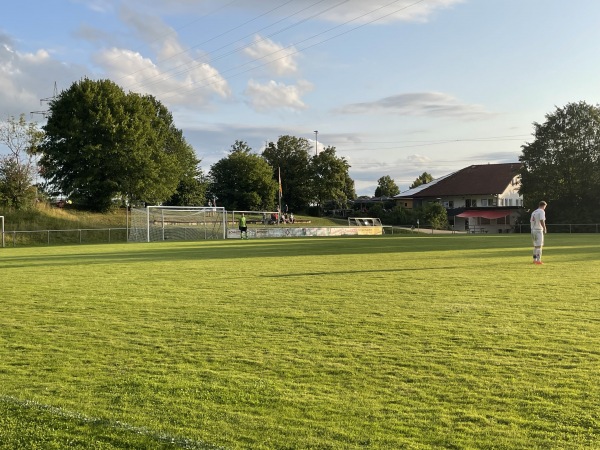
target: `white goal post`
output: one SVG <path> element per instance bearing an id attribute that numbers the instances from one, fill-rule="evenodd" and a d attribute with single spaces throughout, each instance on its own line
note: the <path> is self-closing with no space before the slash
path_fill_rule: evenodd
<path id="1" fill-rule="evenodd" d="M 371 227 L 376 226 L 381 227 L 382 223 L 380 219 L 378 218 L 353 217 L 348 217 L 348 225 L 351 226 L 367 226 Z"/>
<path id="2" fill-rule="evenodd" d="M 222 207 L 167 206 L 148 206 L 144 209 L 137 208 L 131 209 L 131 222 L 128 240 L 132 242 L 147 242 L 171 240 L 189 240 L 226 239 L 226 210 Z"/>
<path id="3" fill-rule="evenodd" d="M 1 235 L 2 233 L 1 244 L 2 248 L 6 247 L 5 246 L 5 239 L 4 220 L 4 216 L 0 216 L 1 226 Z"/>

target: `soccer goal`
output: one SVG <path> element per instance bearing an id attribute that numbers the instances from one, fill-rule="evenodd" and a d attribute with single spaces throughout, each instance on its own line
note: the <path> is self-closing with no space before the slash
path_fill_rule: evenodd
<path id="1" fill-rule="evenodd" d="M 149 206 L 144 209 L 131 209 L 131 223 L 128 240 L 132 242 L 147 242 L 173 240 L 174 241 L 189 240 L 226 239 L 226 210 L 222 207 L 197 207 L 175 206 Z"/>
<path id="2" fill-rule="evenodd" d="M 381 227 L 382 225 L 381 220 L 378 218 L 367 218 L 359 217 L 361 218 L 353 217 L 349 217 L 348 220 L 348 226 L 367 226 L 371 227 L 373 226 L 377 226 Z"/>

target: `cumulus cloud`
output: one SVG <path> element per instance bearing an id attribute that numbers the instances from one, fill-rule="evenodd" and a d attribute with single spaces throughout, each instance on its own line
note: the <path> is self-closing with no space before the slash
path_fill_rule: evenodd
<path id="1" fill-rule="evenodd" d="M 357 103 L 347 105 L 340 108 L 335 112 L 343 114 L 392 114 L 404 116 L 461 117 L 469 117 L 473 118 L 487 116 L 492 114 L 479 105 L 469 104 L 463 103 L 451 95 L 435 92 L 425 92 L 423 93 L 408 93 L 391 96 L 371 102 Z"/>
<path id="2" fill-rule="evenodd" d="M 41 104 L 40 99 L 48 98 L 53 95 L 53 81 L 57 81 L 59 90 L 68 87 L 63 84 L 77 78 L 81 72 L 81 67 L 64 64 L 54 59 L 49 51 L 45 49 L 39 49 L 33 52 L 20 52 L 15 47 L 15 43 L 7 36 L 0 34 L 0 104 L 2 108 L 2 116 L 17 116 L 34 111 L 43 111 L 48 108 L 46 104 Z"/>
<path id="3" fill-rule="evenodd" d="M 306 93 L 312 90 L 312 86 L 309 82 L 301 80 L 295 85 L 288 85 L 271 80 L 264 85 L 253 80 L 250 80 L 244 94 L 248 97 L 248 103 L 251 108 L 259 112 L 266 112 L 276 109 L 301 110 L 308 108 L 301 97 Z"/>
<path id="4" fill-rule="evenodd" d="M 408 162 L 417 166 L 418 166 L 430 163 L 432 160 L 428 157 L 423 155 L 417 154 L 412 154 L 414 155 L 410 155 L 406 158 Z"/>
<path id="5" fill-rule="evenodd" d="M 96 63 L 101 66 L 110 74 L 113 79 L 127 90 L 151 94 L 168 103 L 199 107 L 206 107 L 212 95 L 217 95 L 221 97 L 228 97 L 231 93 L 228 84 L 215 68 L 205 63 L 197 63 L 192 61 L 184 54 L 180 55 L 184 66 L 178 73 L 164 71 L 149 58 L 143 57 L 140 53 L 128 50 L 113 48 L 98 53 L 95 58 Z"/>
<path id="6" fill-rule="evenodd" d="M 251 46 L 245 48 L 244 53 L 255 60 L 260 60 L 269 63 L 268 67 L 277 75 L 281 76 L 295 73 L 298 69 L 296 60 L 293 54 L 296 53 L 296 49 L 292 47 L 285 47 L 270 40 L 256 35 Z"/>
<path id="7" fill-rule="evenodd" d="M 124 6 L 119 9 L 119 17 L 123 24 L 141 38 L 151 50 L 149 57 L 137 51 L 126 48 L 122 45 L 113 45 L 99 50 L 93 57 L 94 63 L 109 77 L 117 82 L 127 91 L 151 94 L 170 105 L 178 105 L 205 109 L 210 107 L 212 96 L 227 98 L 231 96 L 229 84 L 216 68 L 211 65 L 203 53 L 186 48 L 182 45 L 176 31 L 157 16 L 144 13 Z M 86 33 L 92 37 L 102 36 L 91 33 L 87 28 Z"/>

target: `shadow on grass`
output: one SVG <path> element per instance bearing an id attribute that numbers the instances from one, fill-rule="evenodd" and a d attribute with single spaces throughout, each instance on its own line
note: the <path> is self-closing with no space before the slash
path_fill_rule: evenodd
<path id="1" fill-rule="evenodd" d="M 219 450 L 223 448 L 207 443 L 170 435 L 159 431 L 130 425 L 121 421 L 90 417 L 53 406 L 7 396 L 0 396 L 0 423 L 2 427 L 0 443 L 3 448 L 54 448 L 87 449 L 93 444 L 105 449 L 140 448 L 180 449 L 181 448 L 203 450 Z"/>
<path id="2" fill-rule="evenodd" d="M 397 268 L 386 270 L 361 270 L 339 271 L 325 271 L 313 272 L 295 273 L 271 275 L 262 275 L 261 278 L 287 278 L 298 277 L 313 276 L 336 275 L 370 274 L 377 273 L 386 273 L 407 272 L 420 271 L 443 270 L 455 270 L 460 267 L 456 266 L 421 267 L 415 268 Z"/>
<path id="3" fill-rule="evenodd" d="M 530 240 L 521 236 L 477 238 L 458 236 L 448 236 L 429 239 L 406 237 L 335 237 L 265 240 L 238 240 L 129 244 L 51 247 L 36 250 L 35 254 L 13 255 L 10 249 L 0 249 L 0 268 L 22 268 L 42 265 L 52 267 L 79 265 L 112 264 L 125 264 L 133 262 L 202 261 L 248 258 L 286 258 L 308 256 L 344 255 L 371 256 L 375 258 L 381 254 L 424 252 L 469 252 L 465 257 L 475 259 L 528 256 L 530 252 Z M 600 248 L 596 242 L 600 241 L 600 235 L 564 239 L 547 246 L 545 253 L 549 255 L 575 257 L 579 260 L 594 260 L 600 258 Z"/>

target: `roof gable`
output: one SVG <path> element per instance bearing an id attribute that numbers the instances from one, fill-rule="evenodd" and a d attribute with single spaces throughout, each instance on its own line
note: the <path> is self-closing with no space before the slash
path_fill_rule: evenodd
<path id="1" fill-rule="evenodd" d="M 399 194 L 396 198 L 417 197 L 433 197 L 467 195 L 480 195 L 501 194 L 508 186 L 521 168 L 521 163 L 506 163 L 499 164 L 473 165 L 432 181 L 432 182 L 425 184 Z"/>

